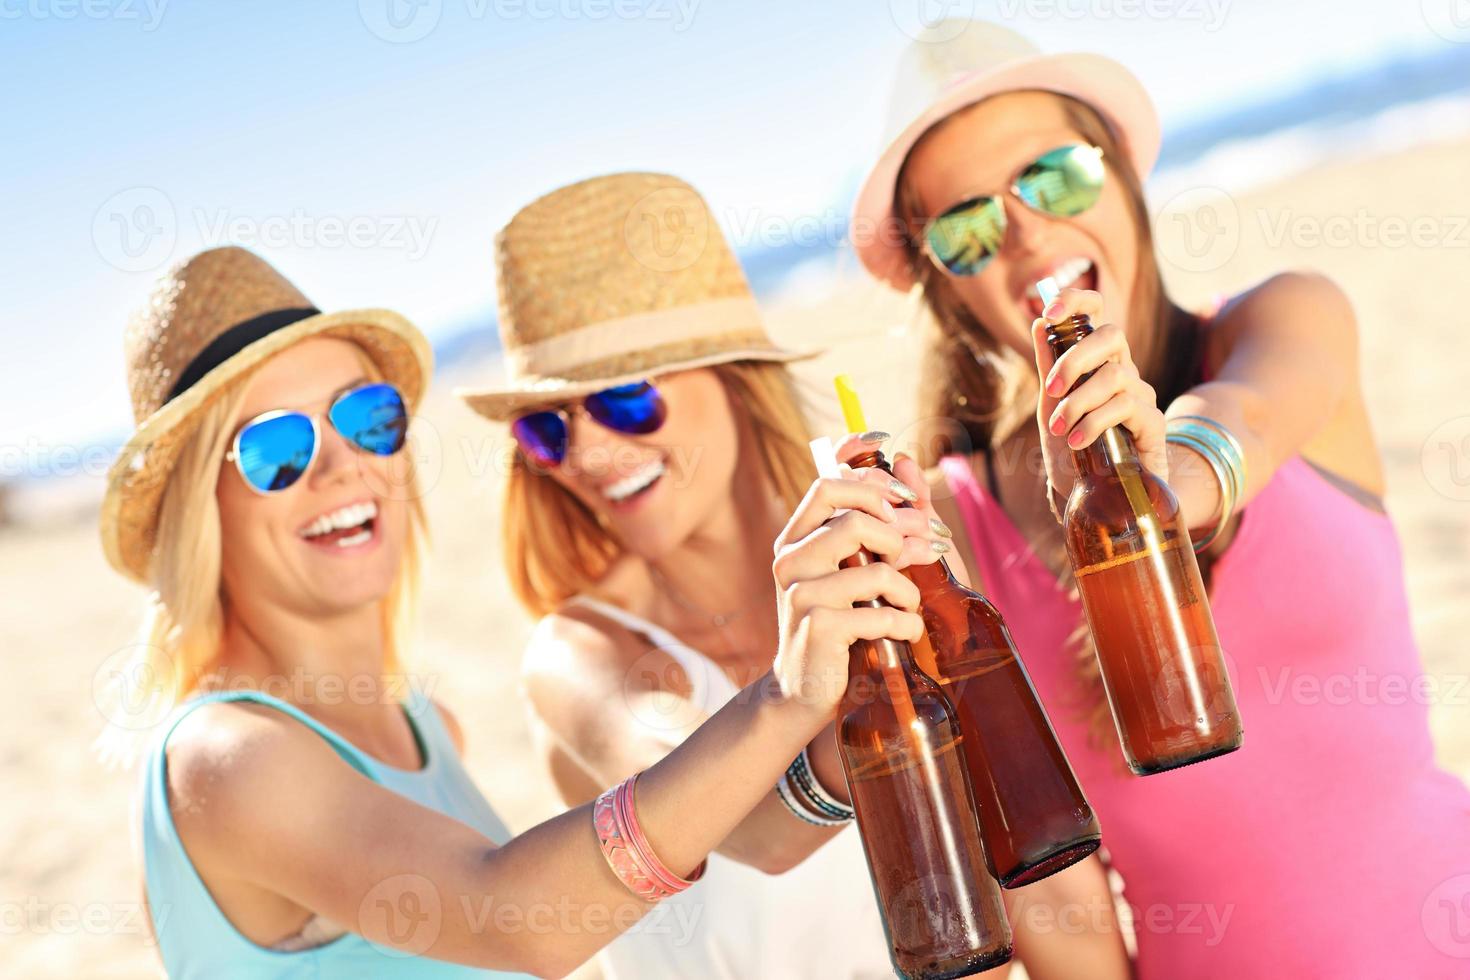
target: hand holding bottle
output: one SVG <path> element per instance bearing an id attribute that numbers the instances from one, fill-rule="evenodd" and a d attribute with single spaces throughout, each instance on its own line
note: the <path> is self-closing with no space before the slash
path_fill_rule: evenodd
<path id="1" fill-rule="evenodd" d="M 891 562 L 922 547 L 893 506 L 904 497 L 893 490 L 853 479 L 820 479 L 815 481 L 776 540 L 772 569 L 777 588 L 780 635 L 774 671 L 782 695 L 829 719 L 847 687 L 850 646 L 860 640 L 890 639 L 912 641 L 923 635 L 924 625 L 917 612 L 918 590 Z M 844 569 L 839 564 L 862 548 L 890 560 Z M 854 608 L 855 603 L 882 597 L 892 608 Z"/>
<path id="2" fill-rule="evenodd" d="M 1064 500 L 1078 473 L 1073 453 L 1089 445 L 1113 425 L 1121 425 L 1129 431 L 1143 466 L 1166 481 L 1168 477 L 1164 416 L 1152 387 L 1140 377 L 1122 327 L 1112 323 L 1098 324 L 1059 359 L 1055 358 L 1047 340 L 1048 325 L 1060 323 L 1073 315 L 1101 316 L 1103 299 L 1097 291 L 1065 288 L 1032 325 L 1032 339 L 1040 386 L 1037 419 L 1048 480 Z"/>

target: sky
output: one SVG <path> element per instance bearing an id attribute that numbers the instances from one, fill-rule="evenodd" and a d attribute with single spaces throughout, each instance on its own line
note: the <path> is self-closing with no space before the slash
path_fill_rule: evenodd
<path id="1" fill-rule="evenodd" d="M 741 248 L 759 247 L 762 221 L 806 217 L 840 232 L 845 201 L 881 144 L 893 64 L 923 17 L 972 16 L 1004 22 L 1049 50 L 1096 50 L 1120 60 L 1143 79 L 1168 130 L 1314 79 L 1413 51 L 1470 41 L 1470 4 L 1462 0 L 500 0 L 0 0 L 0 183 L 5 215 L 0 245 L 0 480 L 22 455 L 124 433 L 130 424 L 121 353 L 122 326 L 166 265 L 204 247 L 235 242 L 264 253 L 323 309 L 383 305 L 401 310 L 435 338 L 488 320 L 494 301 L 491 238 L 519 206 L 557 186 L 602 172 L 653 168 L 686 177 L 707 196 Z"/>

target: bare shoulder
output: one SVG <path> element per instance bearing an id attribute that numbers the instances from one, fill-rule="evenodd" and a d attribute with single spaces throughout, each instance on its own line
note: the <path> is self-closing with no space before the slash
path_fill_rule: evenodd
<path id="1" fill-rule="evenodd" d="M 607 696 L 613 686 L 621 684 L 633 657 L 629 633 L 621 627 L 576 604 L 570 604 L 542 618 L 533 631 L 522 659 L 521 678 L 527 697 L 536 713 L 556 727 L 556 718 L 564 709 L 585 707 L 590 702 Z"/>
<path id="2" fill-rule="evenodd" d="M 1311 337 L 1319 344 L 1329 338 L 1334 345 L 1356 340 L 1357 326 L 1350 300 L 1340 286 L 1326 276 L 1310 271 L 1291 271 L 1275 275 L 1230 300 L 1220 311 L 1209 333 L 1213 340 L 1229 344 L 1246 336 L 1297 334 Z"/>
<path id="3" fill-rule="evenodd" d="M 166 750 L 168 793 L 175 824 L 188 843 L 209 853 L 225 852 L 239 833 L 257 824 L 257 819 L 289 807 L 296 790 L 329 781 L 334 772 L 348 768 L 332 748 L 309 728 L 273 709 L 247 703 L 215 703 L 199 707 L 182 720 L 170 736 Z"/>

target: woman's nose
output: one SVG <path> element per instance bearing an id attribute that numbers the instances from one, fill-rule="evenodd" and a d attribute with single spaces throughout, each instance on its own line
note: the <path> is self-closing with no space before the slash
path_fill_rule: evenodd
<path id="1" fill-rule="evenodd" d="M 1025 254 L 1039 252 L 1049 232 L 1048 219 L 1026 206 L 1010 194 L 1003 199 L 1007 221 L 1006 237 L 1001 247 L 1015 254 Z"/>
<path id="2" fill-rule="evenodd" d="M 322 421 L 319 425 L 319 445 L 317 455 L 312 467 L 311 476 L 313 483 L 325 486 L 342 482 L 357 470 L 357 450 L 329 423 Z"/>
<path id="3" fill-rule="evenodd" d="M 604 478 L 616 472 L 620 451 L 627 445 L 616 433 L 603 426 L 583 413 L 573 413 L 568 428 L 568 449 L 565 464 L 572 473 L 586 476 L 595 480 Z"/>

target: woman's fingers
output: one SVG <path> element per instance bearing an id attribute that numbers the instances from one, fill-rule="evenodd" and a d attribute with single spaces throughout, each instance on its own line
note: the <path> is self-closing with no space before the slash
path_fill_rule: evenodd
<path id="1" fill-rule="evenodd" d="M 830 520 L 799 540 L 784 546 L 777 552 L 772 567 L 778 586 L 785 588 L 801 580 L 828 574 L 837 569 L 840 562 L 864 548 L 876 556 L 896 559 L 902 554 L 906 540 L 904 534 L 891 522 L 883 521 L 858 511 L 849 511 Z"/>
<path id="2" fill-rule="evenodd" d="M 1056 360 L 1044 379 L 1045 391 L 1051 396 L 1060 397 L 1067 393 L 1077 381 L 1089 372 L 1111 363 L 1133 366 L 1130 351 L 1123 330 L 1115 324 L 1102 324 Z"/>
<path id="3" fill-rule="evenodd" d="M 798 581 L 788 588 L 785 593 L 794 615 L 804 615 L 816 607 L 849 608 L 857 603 L 882 598 L 894 607 L 916 611 L 920 600 L 918 588 L 890 564 L 879 562 L 867 565 L 841 569 L 819 577 Z"/>
<path id="4" fill-rule="evenodd" d="M 1103 313 L 1103 299 L 1099 291 L 1065 287 L 1051 304 L 1043 310 L 1043 318 L 1052 323 L 1059 323 L 1063 320 L 1074 315 L 1085 314 L 1093 318 Z"/>
<path id="5" fill-rule="evenodd" d="M 774 550 L 778 553 L 790 545 L 803 539 L 842 509 L 861 511 L 881 521 L 891 523 L 896 517 L 894 504 L 902 499 L 899 495 L 887 492 L 870 483 L 842 478 L 827 478 L 815 480 L 774 543 Z"/>
<path id="6" fill-rule="evenodd" d="M 837 640 L 835 647 L 844 654 L 847 648 L 859 640 L 891 639 L 912 642 L 919 640 L 924 634 L 925 628 L 921 616 L 915 612 L 889 607 L 862 607 L 843 609 L 820 607 L 811 610 L 805 618 L 812 634 Z"/>
<path id="7" fill-rule="evenodd" d="M 1124 366 L 1109 362 L 1096 370 L 1094 374 L 1058 402 L 1047 421 L 1047 428 L 1052 436 L 1062 436 L 1072 430 L 1089 413 L 1094 411 L 1121 392 L 1128 392 L 1136 379 Z"/>

